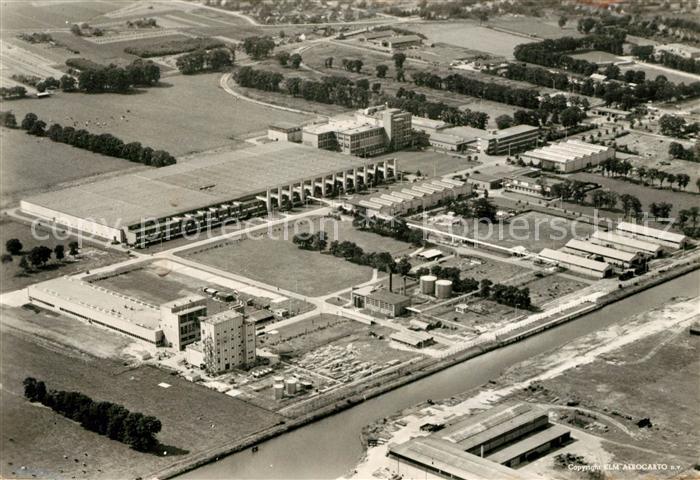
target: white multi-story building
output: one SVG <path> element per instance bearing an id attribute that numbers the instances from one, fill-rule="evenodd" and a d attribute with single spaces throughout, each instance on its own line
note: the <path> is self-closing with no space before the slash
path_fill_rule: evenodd
<path id="1" fill-rule="evenodd" d="M 239 367 L 252 366 L 255 362 L 256 335 L 254 322 L 246 320 L 241 313 L 233 310 L 227 310 L 203 319 L 200 321 L 201 341 L 187 348 L 187 358 L 189 363 L 196 365 L 204 365 L 207 370 L 212 373 L 220 373 Z"/>

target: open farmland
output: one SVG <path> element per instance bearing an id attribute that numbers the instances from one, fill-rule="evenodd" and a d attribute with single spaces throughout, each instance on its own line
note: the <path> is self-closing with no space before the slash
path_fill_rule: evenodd
<path id="1" fill-rule="evenodd" d="M 623 74 L 629 70 L 645 71 L 647 80 L 653 80 L 659 76 L 663 76 L 673 83 L 682 83 L 689 84 L 693 82 L 699 81 L 700 77 L 698 75 L 662 67 L 661 68 L 650 63 L 636 63 L 632 65 L 624 65 L 620 66 L 620 69 Z"/>
<path id="2" fill-rule="evenodd" d="M 517 45 L 537 41 L 534 39 L 530 39 L 520 36 L 498 31 L 484 27 L 472 22 L 461 21 L 457 22 L 433 22 L 410 26 L 411 30 L 427 35 L 429 41 L 447 43 L 471 49 L 483 51 L 508 58 L 513 58 L 513 50 Z"/>
<path id="3" fill-rule="evenodd" d="M 46 478 L 129 478 L 144 477 L 177 461 L 227 442 L 231 442 L 276 424 L 284 418 L 272 412 L 203 387 L 150 366 L 124 367 L 123 362 L 97 358 L 55 343 L 39 344 L 28 341 L 32 337 L 9 330 L 3 323 L 1 339 L 2 365 L 0 376 L 3 387 L 0 393 L 3 409 L 3 434 L 0 440 L 3 455 L 0 476 L 7 478 L 34 474 Z M 96 399 L 119 403 L 131 410 L 158 417 L 163 426 L 158 438 L 162 443 L 158 451 L 167 452 L 167 456 L 138 452 L 125 445 L 84 429 L 78 424 L 46 408 L 28 403 L 22 396 L 22 380 L 28 376 L 46 380 L 49 388 L 79 391 Z M 160 387 L 163 382 L 170 388 Z M 100 331 L 103 336 L 112 334 Z"/>
<path id="4" fill-rule="evenodd" d="M 83 126 L 88 121 L 94 125 L 86 127 L 95 133 L 112 133 L 126 142 L 138 141 L 155 149 L 164 149 L 176 156 L 233 145 L 235 139 L 256 132 L 264 131 L 269 123 L 276 121 L 300 122 L 310 118 L 304 115 L 276 110 L 239 100 L 227 94 L 218 85 L 220 74 L 204 74 L 193 76 L 178 76 L 167 78 L 162 85 L 137 94 L 108 94 L 92 95 L 80 93 L 58 94 L 46 101 L 27 99 L 13 101 L 12 107 L 19 120 L 28 112 L 35 112 L 40 118 L 72 126 L 74 121 Z M 99 129 L 94 122 L 101 122 Z M 54 145 L 46 140 L 46 145 Z"/>
<path id="5" fill-rule="evenodd" d="M 216 245 L 203 250 L 186 251 L 181 254 L 183 257 L 258 281 L 309 296 L 322 296 L 370 280 L 372 276 L 372 268 L 354 264 L 333 256 L 313 251 L 302 250 L 292 243 L 294 232 L 290 229 L 285 237 L 282 227 L 277 227 L 271 235 L 258 234 L 255 238 L 237 239 L 226 241 L 222 246 Z"/>
<path id="6" fill-rule="evenodd" d="M 42 245 L 52 249 L 59 244 L 63 244 L 66 249 L 66 259 L 61 262 L 51 261 L 45 268 L 27 275 L 24 275 L 19 265 L 21 257 L 15 256 L 12 262 L 0 265 L 0 291 L 4 292 L 19 289 L 35 283 L 64 275 L 74 274 L 114 263 L 129 258 L 126 254 L 117 251 L 98 248 L 91 244 L 85 242 L 77 258 L 73 258 L 68 255 L 68 244 L 78 238 L 65 235 L 61 232 L 54 232 L 39 226 L 34 227 L 34 234 L 30 225 L 4 218 L 0 222 L 0 245 L 4 246 L 7 240 L 14 238 L 19 239 L 23 246 L 23 251 L 28 252 L 34 247 Z"/>
<path id="7" fill-rule="evenodd" d="M 0 205 L 4 208 L 29 195 L 57 188 L 63 184 L 72 184 L 80 180 L 114 172 L 128 171 L 133 172 L 147 168 L 126 160 L 101 155 L 67 145 L 53 142 L 46 138 L 39 138 L 28 135 L 23 131 L 0 128 L 0 141 L 2 145 L 2 154 L 0 165 L 2 172 L 0 176 Z M 47 116 L 45 121 L 50 124 L 49 120 L 59 121 L 55 116 Z"/>
<path id="8" fill-rule="evenodd" d="M 70 0 L 47 0 L 27 2 L 3 1 L 0 25 L 3 32 L 37 29 L 66 28 L 66 23 L 83 22 L 89 22 L 104 14 L 118 9 L 132 3 L 130 0 L 114 0 L 94 1 L 80 0 L 76 1 Z"/>
<path id="9" fill-rule="evenodd" d="M 529 36 L 538 37 L 544 39 L 553 39 L 565 36 L 577 38 L 583 36 L 576 28 L 576 21 L 570 20 L 562 29 L 558 25 L 558 18 L 513 16 L 511 17 L 498 17 L 493 19 L 489 19 L 488 24 L 490 27 Z"/>

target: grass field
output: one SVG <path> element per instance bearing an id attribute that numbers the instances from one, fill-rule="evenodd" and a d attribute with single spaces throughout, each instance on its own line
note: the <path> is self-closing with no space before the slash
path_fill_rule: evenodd
<path id="1" fill-rule="evenodd" d="M 453 173 L 480 165 L 480 162 L 468 161 L 464 158 L 446 153 L 430 150 L 421 151 L 411 151 L 407 150 L 395 152 L 386 155 L 387 158 L 396 158 L 398 162 L 399 168 L 402 172 L 414 174 L 419 170 L 423 176 L 440 176 Z"/>
<path id="2" fill-rule="evenodd" d="M 122 1 L 113 0 L 97 1 L 74 1 L 53 0 L 49 1 L 23 2 L 2 2 L 2 18 L 0 25 L 3 31 L 18 29 L 29 30 L 34 29 L 38 31 L 53 28 L 67 28 L 66 22 L 72 23 L 79 22 L 90 22 L 104 14 L 118 9 L 132 3 L 128 0 Z"/>
<path id="3" fill-rule="evenodd" d="M 546 39 L 552 39 L 564 36 L 577 38 L 583 35 L 576 30 L 576 22 L 571 20 L 562 28 L 557 25 L 558 18 L 525 17 L 519 16 L 507 17 L 503 16 L 488 20 L 488 25 L 514 32 Z"/>
<path id="4" fill-rule="evenodd" d="M 488 258 L 474 255 L 462 255 L 458 258 L 453 258 L 445 260 L 439 263 L 443 267 L 458 267 L 462 272 L 462 276 L 473 278 L 479 281 L 483 279 L 487 278 L 496 283 L 501 283 L 518 276 L 526 274 L 532 270 L 528 268 L 508 262 L 503 262 Z"/>
<path id="5" fill-rule="evenodd" d="M 0 168 L 3 172 L 0 176 L 0 205 L 5 208 L 23 197 L 53 189 L 62 184 L 75 182 L 82 179 L 115 172 L 144 170 L 148 168 L 125 160 L 101 155 L 67 145 L 53 142 L 48 139 L 31 136 L 20 130 L 13 130 L 2 127 L 0 131 L 0 142 L 2 146 L 2 154 L 0 158 Z M 59 120 L 51 116 L 46 116 L 47 124 L 49 119 Z"/>
<path id="6" fill-rule="evenodd" d="M 127 478 L 144 477 L 176 461 L 226 442 L 230 442 L 280 422 L 283 418 L 272 412 L 192 383 L 150 366 L 125 367 L 122 362 L 97 358 L 80 351 L 18 332 L 3 324 L 0 338 L 2 359 L 0 399 L 3 431 L 0 440 L 3 456 L 0 474 L 3 478 L 37 476 L 47 478 Z M 79 425 L 46 408 L 31 404 L 22 397 L 22 381 L 27 375 L 46 380 L 48 388 L 77 390 L 97 400 L 106 400 L 122 404 L 130 410 L 157 416 L 164 426 L 158 437 L 162 444 L 159 450 L 170 452 L 167 456 L 136 452 L 125 445 L 85 430 Z M 170 388 L 161 388 L 158 383 L 168 383 Z M 92 328 L 103 336 L 112 334 Z"/>
<path id="7" fill-rule="evenodd" d="M 667 188 L 663 189 L 648 187 L 617 179 L 589 173 L 581 172 L 573 174 L 573 178 L 583 181 L 598 183 L 604 188 L 614 191 L 621 195 L 624 194 L 630 194 L 635 196 L 640 199 L 644 210 L 647 210 L 649 205 L 654 202 L 667 202 L 673 204 L 672 215 L 677 214 L 679 210 L 691 208 L 698 205 L 698 199 L 700 198 L 697 194 L 684 192 L 675 192 Z M 688 189 L 694 188 L 689 184 Z"/>
<path id="8" fill-rule="evenodd" d="M 511 218 L 508 222 L 502 222 L 495 224 L 478 223 L 468 219 L 465 224 L 453 227 L 453 233 L 462 234 L 466 236 L 509 248 L 522 246 L 531 252 L 538 252 L 545 248 L 560 248 L 572 238 L 581 238 L 586 237 L 592 233 L 594 229 L 591 224 L 580 222 L 572 222 L 564 218 L 539 212 L 530 211 Z"/>
<path id="9" fill-rule="evenodd" d="M 23 288 L 31 284 L 57 277 L 96 268 L 127 259 L 129 255 L 115 251 L 98 248 L 85 242 L 77 258 L 73 258 L 68 255 L 67 244 L 76 239 L 72 237 L 65 239 L 56 237 L 52 232 L 40 227 L 35 228 L 37 235 L 47 236 L 47 239 L 35 239 L 30 226 L 4 217 L 0 222 L 0 244 L 4 254 L 5 242 L 13 237 L 20 240 L 23 246 L 23 251 L 27 252 L 36 246 L 43 245 L 53 249 L 58 244 L 63 244 L 66 248 L 66 259 L 60 263 L 53 260 L 44 269 L 25 275 L 19 266 L 20 256 L 15 256 L 12 263 L 0 264 L 0 291 L 5 292 Z"/>
<path id="10" fill-rule="evenodd" d="M 275 110 L 238 100 L 224 92 L 218 85 L 220 74 L 204 74 L 191 76 L 178 76 L 166 78 L 161 86 L 137 93 L 124 95 L 114 94 L 89 95 L 80 93 L 58 94 L 47 101 L 28 99 L 12 102 L 12 109 L 20 121 L 27 112 L 33 112 L 46 121 L 50 120 L 72 126 L 74 121 L 82 126 L 89 121 L 88 129 L 97 133 L 110 132 L 126 142 L 138 141 L 155 149 L 164 149 L 176 156 L 232 145 L 235 139 L 254 132 L 263 132 L 272 120 L 280 121 L 299 122 L 309 118 L 303 115 Z M 97 127 L 95 121 L 106 125 Z"/>
<path id="11" fill-rule="evenodd" d="M 272 234 L 276 239 L 267 236 L 227 242 L 224 247 L 205 250 L 194 253 L 185 251 L 182 255 L 186 258 L 259 281 L 308 296 L 319 296 L 340 290 L 370 280 L 372 275 L 371 268 L 357 265 L 327 254 L 299 249 L 291 240 L 294 234 L 291 227 L 288 234 L 288 239 L 284 239 L 281 226 Z"/>
<path id="12" fill-rule="evenodd" d="M 620 61 L 620 57 L 610 53 L 602 51 L 591 51 L 583 53 L 569 55 L 574 59 L 585 60 L 594 63 L 611 62 L 615 62 Z"/>
<path id="13" fill-rule="evenodd" d="M 434 22 L 417 25 L 411 25 L 410 29 L 426 35 L 431 42 L 442 42 L 476 50 L 484 51 L 499 56 L 503 56 L 507 58 L 513 58 L 513 48 L 519 44 L 530 43 L 537 40 L 502 32 L 480 26 L 475 23 L 463 21 L 456 22 Z"/>
<path id="14" fill-rule="evenodd" d="M 693 74 L 676 71 L 669 69 L 662 69 L 657 67 L 652 64 L 634 63 L 636 64 L 620 66 L 620 70 L 623 73 L 629 70 L 645 71 L 647 80 L 654 80 L 656 77 L 661 75 L 667 78 L 671 83 L 682 83 L 689 84 L 698 81 L 698 76 Z"/>

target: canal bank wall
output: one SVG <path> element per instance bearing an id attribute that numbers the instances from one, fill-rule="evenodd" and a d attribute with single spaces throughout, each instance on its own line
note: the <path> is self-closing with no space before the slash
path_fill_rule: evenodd
<path id="1" fill-rule="evenodd" d="M 519 341 L 575 319 L 642 291 L 689 273 L 700 268 L 700 258 L 693 258 L 671 270 L 660 272 L 650 279 L 626 281 L 623 287 L 600 298 L 594 303 L 545 321 L 526 330 L 517 332 L 510 336 L 469 348 L 450 357 L 442 359 L 428 359 L 414 366 L 415 370 L 388 381 L 373 383 L 362 392 L 351 395 L 344 399 L 310 412 L 233 442 L 214 448 L 178 462 L 149 476 L 148 478 L 172 478 L 240 451 L 250 448 L 274 437 L 345 410 L 365 401 L 475 357 Z"/>

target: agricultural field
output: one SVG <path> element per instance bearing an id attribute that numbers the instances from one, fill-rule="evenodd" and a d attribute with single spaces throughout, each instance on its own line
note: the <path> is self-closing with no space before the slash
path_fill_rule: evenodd
<path id="1" fill-rule="evenodd" d="M 621 58 L 613 54 L 607 52 L 601 51 L 588 51 L 588 52 L 569 55 L 574 59 L 583 60 L 594 63 L 603 64 L 601 63 L 617 62 L 621 60 Z"/>
<path id="2" fill-rule="evenodd" d="M 186 460 L 189 454 L 196 454 L 228 442 L 232 442 L 278 423 L 284 418 L 273 412 L 200 386 L 164 371 L 148 366 L 125 367 L 123 362 L 97 357 L 53 342 L 29 340 L 39 338 L 20 333 L 5 324 L 7 315 L 3 315 L 2 332 L 0 337 L 3 367 L 0 376 L 3 387 L 0 391 L 4 418 L 12 421 L 3 421 L 3 434 L 0 440 L 3 456 L 0 474 L 3 478 L 22 476 L 96 478 L 146 477 L 178 460 Z M 119 403 L 131 410 L 158 417 L 163 425 L 160 435 L 159 454 L 139 453 L 125 445 L 84 429 L 78 424 L 48 409 L 31 404 L 23 399 L 22 382 L 27 375 L 45 380 L 49 388 L 76 390 L 97 399 Z M 116 335 L 89 327 L 102 337 Z M 206 411 L 194 407 L 203 404 L 209 405 Z"/>
<path id="3" fill-rule="evenodd" d="M 227 241 L 222 247 L 215 246 L 202 251 L 185 251 L 181 255 L 185 258 L 253 279 L 274 286 L 309 296 L 322 296 L 370 280 L 372 276 L 372 268 L 354 264 L 327 254 L 302 250 L 292 243 L 293 232 L 291 228 L 285 233 L 282 227 L 277 227 L 271 236 L 261 235 L 257 238 L 236 239 Z"/>
<path id="4" fill-rule="evenodd" d="M 68 255 L 68 244 L 78 239 L 72 236 L 67 236 L 61 232 L 53 232 L 43 227 L 38 226 L 34 227 L 34 234 L 31 226 L 8 218 L 3 218 L 0 222 L 0 244 L 4 254 L 6 240 L 14 238 L 19 239 L 23 246 L 23 251 L 28 252 L 34 247 L 43 245 L 52 249 L 59 244 L 64 244 L 66 251 L 66 258 L 60 262 L 53 260 L 44 268 L 26 275 L 19 266 L 20 256 L 15 256 L 12 262 L 0 265 L 0 292 L 6 292 L 16 290 L 38 282 L 65 275 L 73 274 L 92 269 L 112 264 L 118 261 L 128 259 L 128 255 L 118 251 L 99 248 L 85 241 L 79 253 L 75 258 Z M 35 238 L 35 234 L 40 238 Z"/>
<path id="5" fill-rule="evenodd" d="M 428 41 L 445 43 L 476 50 L 488 52 L 494 55 L 513 59 L 513 50 L 517 45 L 537 41 L 533 39 L 529 39 L 521 36 L 498 31 L 484 27 L 472 22 L 462 21 L 454 22 L 433 22 L 410 26 L 411 30 L 424 34 L 428 37 Z"/>
<path id="6" fill-rule="evenodd" d="M 549 17 L 502 16 L 493 19 L 489 19 L 487 23 L 490 27 L 533 37 L 545 39 L 553 39 L 565 36 L 577 38 L 583 35 L 576 30 L 576 20 L 570 20 L 562 29 L 558 24 L 558 18 Z"/>
<path id="7" fill-rule="evenodd" d="M 99 2 L 82 0 L 77 1 L 67 0 L 52 0 L 50 1 L 20 2 L 3 2 L 3 14 L 0 23 L 1 30 L 5 33 L 35 29 L 67 28 L 67 23 L 84 22 L 90 22 L 94 19 L 132 3 L 130 0 L 123 1 L 109 0 Z"/>
<path id="8" fill-rule="evenodd" d="M 124 172 L 137 172 L 148 168 L 126 160 L 101 155 L 67 145 L 53 142 L 46 138 L 40 138 L 28 135 L 23 131 L 4 128 L 0 129 L 0 142 L 2 146 L 0 186 L 0 206 L 6 208 L 17 202 L 22 198 L 30 195 L 54 189 L 65 184 L 73 184 L 80 181 L 92 180 L 96 177 Z M 45 120 L 50 124 L 49 120 L 58 121 L 56 117 L 46 115 Z"/>
<path id="9" fill-rule="evenodd" d="M 50 120 L 72 127 L 74 122 L 81 126 L 89 122 L 85 128 L 96 133 L 112 133 L 126 142 L 138 141 L 155 149 L 164 149 L 177 156 L 234 145 L 237 139 L 265 130 L 272 119 L 300 123 L 310 118 L 304 115 L 276 110 L 236 99 L 218 87 L 220 74 L 204 74 L 200 75 L 168 77 L 157 87 L 131 94 L 106 94 L 60 93 L 47 100 L 26 99 L 12 101 L 12 108 L 20 122 L 26 113 L 33 112 L 46 121 Z M 44 140 L 48 148 L 57 148 L 50 141 Z M 192 128 L 196 125 L 206 125 L 206 128 Z M 197 92 L 193 96 L 186 92 Z"/>

